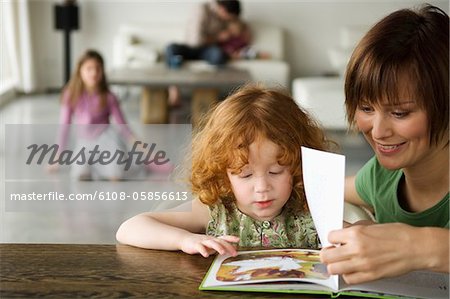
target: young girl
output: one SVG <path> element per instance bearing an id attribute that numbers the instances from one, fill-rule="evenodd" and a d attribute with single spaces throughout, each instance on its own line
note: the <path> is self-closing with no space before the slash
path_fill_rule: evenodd
<path id="1" fill-rule="evenodd" d="M 101 149 L 120 150 L 126 151 L 126 142 L 132 142 L 135 138 L 127 125 L 116 96 L 109 90 L 104 72 L 104 64 L 102 56 L 94 50 L 88 50 L 80 57 L 74 74 L 64 89 L 62 96 L 62 104 L 60 118 L 61 129 L 59 135 L 58 142 L 60 147 L 59 152 L 66 149 L 71 122 L 77 125 L 77 138 L 74 152 L 76 153 L 83 147 L 89 150 L 94 148 L 96 144 L 100 145 Z M 77 179 L 105 179 L 116 180 L 121 178 L 124 174 L 124 167 L 115 163 L 103 165 L 84 163 L 80 164 L 75 163 L 71 164 L 71 176 Z M 109 125 L 111 116 L 120 127 L 120 135 Z"/>
<path id="2" fill-rule="evenodd" d="M 148 249 L 181 250 L 190 254 L 199 253 L 205 257 L 214 252 L 236 254 L 235 244 L 244 247 L 291 247 L 318 248 L 318 243 L 316 231 L 306 203 L 302 179 L 300 149 L 302 145 L 322 150 L 327 148 L 327 142 L 323 133 L 312 119 L 302 111 L 291 97 L 278 91 L 254 86 L 248 86 L 241 89 L 216 106 L 202 123 L 192 142 L 192 172 L 190 178 L 193 193 L 196 197 L 194 201 L 184 204 L 190 208 L 189 212 L 144 213 L 131 218 L 121 225 L 116 236 L 119 242 Z"/>
<path id="3" fill-rule="evenodd" d="M 87 50 L 79 59 L 74 75 L 64 89 L 62 96 L 62 105 L 60 118 L 61 128 L 59 136 L 59 153 L 66 148 L 71 122 L 77 125 L 77 138 L 74 153 L 78 153 L 83 147 L 85 154 L 99 146 L 99 150 L 107 150 L 113 153 L 118 150 L 126 152 L 128 144 L 133 144 L 136 139 L 127 125 L 116 96 L 109 90 L 104 70 L 104 64 L 102 56 L 94 50 Z M 121 179 L 132 172 L 136 175 L 137 167 L 126 171 L 125 166 L 114 161 L 103 165 L 99 163 L 89 163 L 85 161 L 81 163 L 71 163 L 71 176 L 79 180 L 92 179 L 103 179 L 116 180 Z M 170 164 L 158 166 L 150 163 L 146 169 L 161 172 L 170 172 Z M 111 117 L 117 125 L 116 127 L 109 126 Z"/>

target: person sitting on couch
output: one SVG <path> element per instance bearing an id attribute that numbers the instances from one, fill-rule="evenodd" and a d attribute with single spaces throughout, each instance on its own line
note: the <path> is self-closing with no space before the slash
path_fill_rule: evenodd
<path id="1" fill-rule="evenodd" d="M 192 21 L 189 24 L 187 35 L 187 43 L 183 44 L 171 43 L 166 49 L 166 62 L 169 68 L 179 68 L 184 60 L 203 60 L 212 65 L 223 65 L 229 60 L 229 56 L 219 44 L 229 39 L 228 24 L 231 20 L 239 19 L 241 8 L 239 0 L 214 0 L 214 1 L 201 4 L 196 12 L 192 17 Z M 169 104 L 176 107 L 179 103 L 179 88 L 172 85 L 169 89 Z"/>

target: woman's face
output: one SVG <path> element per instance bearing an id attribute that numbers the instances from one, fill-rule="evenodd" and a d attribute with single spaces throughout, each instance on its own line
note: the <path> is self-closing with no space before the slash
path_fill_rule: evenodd
<path id="1" fill-rule="evenodd" d="M 388 169 L 392 170 L 417 166 L 427 160 L 433 152 L 429 142 L 430 138 L 428 127 L 428 121 L 426 112 L 415 101 L 405 97 L 396 106 L 385 102 L 377 105 L 362 102 L 356 110 L 355 118 L 356 125 L 363 134 L 373 149 L 381 165 Z"/>
<path id="2" fill-rule="evenodd" d="M 102 79 L 103 75 L 102 67 L 100 63 L 95 59 L 88 59 L 82 63 L 80 70 L 80 75 L 84 85 L 86 89 L 91 90 L 93 90 L 97 88 Z"/>

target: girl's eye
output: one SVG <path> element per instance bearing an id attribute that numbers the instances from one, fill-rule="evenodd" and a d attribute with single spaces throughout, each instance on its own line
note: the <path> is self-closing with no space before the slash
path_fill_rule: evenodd
<path id="1" fill-rule="evenodd" d="M 271 175 L 275 175 L 282 174 L 284 172 L 285 168 L 275 168 L 277 169 L 270 170 L 269 173 Z"/>
<path id="2" fill-rule="evenodd" d="M 251 177 L 252 174 L 250 173 L 242 173 L 244 174 L 240 174 L 239 177 L 242 178 L 247 178 Z"/>

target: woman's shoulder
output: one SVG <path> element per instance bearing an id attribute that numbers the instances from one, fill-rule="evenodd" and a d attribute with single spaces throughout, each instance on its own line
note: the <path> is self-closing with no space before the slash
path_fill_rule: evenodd
<path id="1" fill-rule="evenodd" d="M 373 156 L 358 172 L 357 177 L 366 176 L 373 178 L 391 179 L 397 176 L 401 176 L 403 172 L 401 169 L 391 170 L 384 167 L 380 164 L 376 156 Z"/>
<path id="2" fill-rule="evenodd" d="M 361 198 L 369 204 L 373 206 L 373 201 L 379 197 L 382 194 L 386 195 L 386 193 L 392 194 L 396 192 L 399 180 L 403 177 L 403 171 L 400 169 L 394 170 L 390 170 L 382 166 L 377 159 L 375 155 L 360 169 L 356 175 L 355 182 L 355 187 L 358 194 Z"/>

